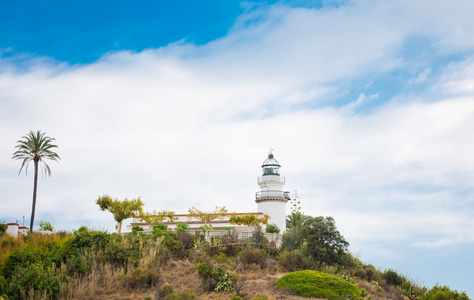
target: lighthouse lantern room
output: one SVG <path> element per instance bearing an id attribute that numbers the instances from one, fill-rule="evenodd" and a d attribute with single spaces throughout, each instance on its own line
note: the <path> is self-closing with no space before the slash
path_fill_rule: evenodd
<path id="1" fill-rule="evenodd" d="M 260 187 L 260 191 L 256 193 L 256 202 L 258 205 L 258 211 L 270 216 L 269 224 L 275 224 L 280 229 L 282 234 L 286 229 L 286 204 L 290 199 L 290 192 L 282 190 L 285 183 L 285 178 L 280 176 L 280 168 L 281 166 L 274 156 L 271 150 L 267 158 L 262 165 L 262 176 L 258 178 L 258 184 Z"/>

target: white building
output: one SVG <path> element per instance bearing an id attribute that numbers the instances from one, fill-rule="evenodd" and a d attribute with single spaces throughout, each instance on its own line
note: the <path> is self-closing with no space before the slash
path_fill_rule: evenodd
<path id="1" fill-rule="evenodd" d="M 280 168 L 281 166 L 274 156 L 270 150 L 270 152 L 267 159 L 262 163 L 262 176 L 258 178 L 258 184 L 260 187 L 260 191 L 256 193 L 256 199 L 255 201 L 258 205 L 258 212 L 262 212 L 270 217 L 269 224 L 274 224 L 280 229 L 282 234 L 286 229 L 286 204 L 290 199 L 290 192 L 283 191 L 283 187 L 285 184 L 285 178 L 280 176 Z"/>
<path id="2" fill-rule="evenodd" d="M 258 177 L 258 184 L 260 187 L 260 191 L 256 193 L 256 198 L 255 202 L 258 204 L 258 212 L 250 213 L 239 213 L 227 214 L 223 218 L 210 221 L 208 224 L 216 231 L 223 230 L 229 227 L 241 232 L 245 231 L 250 232 L 252 228 L 236 225 L 229 222 L 229 218 L 233 215 L 241 215 L 252 214 L 262 219 L 266 215 L 270 217 L 268 224 L 275 224 L 280 230 L 282 234 L 286 229 L 286 204 L 290 199 L 290 192 L 283 191 L 283 187 L 285 183 L 285 178 L 280 176 L 280 165 L 271 152 L 270 152 L 267 159 L 262 163 L 262 176 Z M 198 230 L 203 223 L 199 220 L 195 218 L 191 218 L 188 214 L 175 214 L 176 220 L 173 222 L 162 222 L 160 223 L 168 225 L 168 229 L 175 230 L 179 223 L 187 223 L 191 230 Z M 129 229 L 133 226 L 140 226 L 147 232 L 151 230 L 147 223 L 138 221 L 135 216 L 130 225 L 126 225 Z"/>

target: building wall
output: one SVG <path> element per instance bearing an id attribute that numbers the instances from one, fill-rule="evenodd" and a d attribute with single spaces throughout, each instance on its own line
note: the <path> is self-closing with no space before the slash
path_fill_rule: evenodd
<path id="1" fill-rule="evenodd" d="M 282 234 L 286 229 L 286 209 L 285 207 L 286 201 L 278 201 L 278 199 L 274 199 L 274 201 L 263 201 L 258 203 L 258 211 L 270 216 L 269 224 L 274 224 L 280 229 Z"/>

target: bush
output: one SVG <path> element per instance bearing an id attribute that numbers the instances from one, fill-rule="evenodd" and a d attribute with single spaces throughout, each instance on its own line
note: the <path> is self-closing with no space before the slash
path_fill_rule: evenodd
<path id="1" fill-rule="evenodd" d="M 126 286 L 132 288 L 152 287 L 156 285 L 159 280 L 159 275 L 155 272 L 152 270 L 141 268 L 135 268 L 134 270 L 126 275 Z"/>
<path id="2" fill-rule="evenodd" d="M 195 265 L 199 275 L 203 281 L 203 286 L 205 290 L 211 291 L 213 290 L 218 292 L 221 291 L 228 291 L 233 290 L 233 286 L 232 275 L 228 272 L 218 267 L 214 268 L 211 263 L 202 263 Z"/>
<path id="3" fill-rule="evenodd" d="M 42 262 L 45 257 L 44 253 L 40 250 L 29 246 L 27 246 L 22 249 L 17 250 L 10 255 L 7 260 L 4 267 L 3 266 L 2 274 L 7 280 L 11 279 L 16 268 L 21 266 L 26 268 L 31 265 Z"/>
<path id="4" fill-rule="evenodd" d="M 299 296 L 329 299 L 345 299 L 349 297 L 356 299 L 362 299 L 367 294 L 366 291 L 342 279 L 335 276 L 320 272 L 306 270 L 308 271 L 299 271 L 287 274 L 276 281 L 276 286 L 285 289 Z"/>
<path id="5" fill-rule="evenodd" d="M 8 225 L 6 223 L 0 222 L 0 236 L 3 235 L 4 231 L 5 233 L 8 228 Z"/>
<path id="6" fill-rule="evenodd" d="M 176 231 L 179 232 L 184 232 L 190 228 L 189 224 L 185 223 L 179 223 L 176 225 L 177 229 Z"/>
<path id="7" fill-rule="evenodd" d="M 418 298 L 420 300 L 470 300 L 470 298 L 466 295 L 465 291 L 460 293 L 456 290 L 450 290 L 448 286 L 439 286 L 437 285 Z"/>
<path id="8" fill-rule="evenodd" d="M 310 260 L 304 255 L 299 251 L 295 250 L 296 251 L 291 251 L 285 250 L 279 254 L 278 257 L 278 263 L 288 271 L 291 272 L 295 271 L 300 270 L 310 269 L 312 264 Z"/>
<path id="9" fill-rule="evenodd" d="M 271 224 L 266 226 L 265 231 L 267 233 L 275 233 L 279 234 L 280 232 L 280 230 L 276 225 L 272 224 Z"/>
<path id="10" fill-rule="evenodd" d="M 229 260 L 228 256 L 224 253 L 219 253 L 213 256 L 213 260 L 217 263 L 228 263 L 229 261 Z"/>
<path id="11" fill-rule="evenodd" d="M 394 286 L 401 286 L 404 282 L 405 281 L 403 277 L 398 274 L 398 273 L 391 269 L 387 269 L 383 274 L 383 278 L 387 283 L 388 284 Z"/>
<path id="12" fill-rule="evenodd" d="M 244 249 L 239 255 L 240 261 L 244 267 L 247 267 L 252 264 L 258 265 L 261 269 L 263 269 L 267 267 L 268 263 L 267 252 L 266 254 L 265 250 L 259 249 Z"/>

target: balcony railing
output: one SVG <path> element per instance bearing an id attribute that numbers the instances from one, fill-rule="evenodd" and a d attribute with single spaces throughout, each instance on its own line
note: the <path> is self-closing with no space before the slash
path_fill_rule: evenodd
<path id="1" fill-rule="evenodd" d="M 288 191 L 268 190 L 266 191 L 260 191 L 256 193 L 256 199 L 269 198 L 280 198 L 288 200 L 291 200 L 290 196 L 290 192 Z"/>

